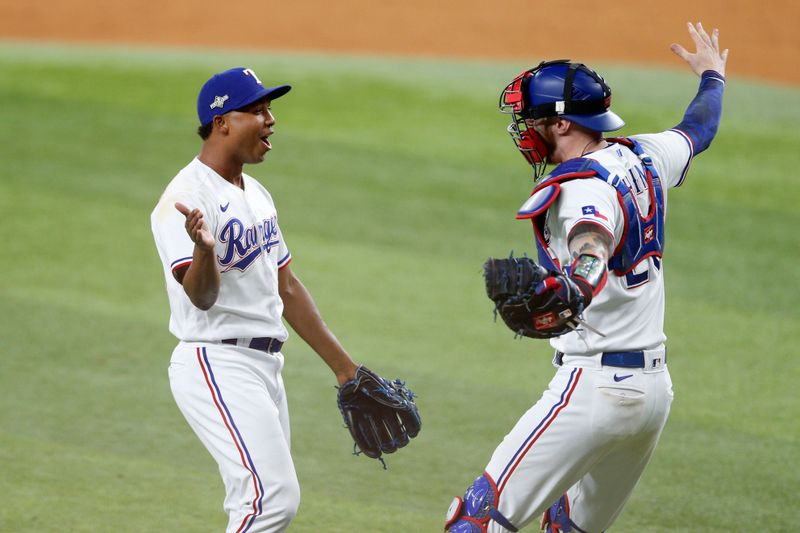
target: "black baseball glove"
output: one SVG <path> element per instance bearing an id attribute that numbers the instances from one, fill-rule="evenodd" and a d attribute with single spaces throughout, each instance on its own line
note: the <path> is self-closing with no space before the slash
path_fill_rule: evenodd
<path id="1" fill-rule="evenodd" d="M 549 271 L 527 257 L 516 258 L 512 255 L 505 259 L 489 258 L 483 265 L 487 296 L 495 303 L 495 313 L 499 314 L 508 327 L 518 335 L 534 338 L 549 338 L 556 337 L 575 329 L 577 321 L 585 306 L 584 294 L 570 277 L 560 272 Z"/>
<path id="2" fill-rule="evenodd" d="M 421 428 L 421 419 L 414 399 L 414 395 L 401 380 L 388 381 L 363 366 L 359 366 L 354 377 L 339 388 L 337 402 L 346 426 L 349 430 L 357 448 L 356 454 L 363 453 L 369 457 L 380 459 L 383 453 L 392 453 L 408 444 L 409 440 L 417 436 Z"/>

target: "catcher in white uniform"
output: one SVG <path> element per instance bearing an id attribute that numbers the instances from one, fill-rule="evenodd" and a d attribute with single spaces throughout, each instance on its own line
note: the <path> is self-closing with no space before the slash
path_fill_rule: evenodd
<path id="1" fill-rule="evenodd" d="M 663 271 L 664 227 L 668 189 L 682 185 L 692 158 L 710 146 L 720 122 L 727 50 L 720 52 L 717 29 L 709 36 L 700 24 L 687 26 L 697 49 L 693 54 L 676 44 L 671 47 L 701 78 L 699 90 L 678 126 L 663 133 L 604 139 L 602 132 L 618 130 L 625 124 L 610 108 L 611 90 L 599 75 L 582 64 L 562 60 L 545 62 L 518 75 L 501 93 L 500 108 L 514 117 L 508 131 L 535 172 L 536 187 L 516 218 L 532 220 L 539 262 L 525 258 L 489 259 L 484 266 L 487 293 L 506 324 L 519 335 L 551 339 L 557 371 L 541 399 L 526 412 L 494 452 L 483 474 L 450 506 L 445 527 L 452 533 L 518 531 L 543 513 L 542 527 L 548 532 L 600 533 L 611 526 L 621 511 L 653 453 L 668 416 L 673 393 L 666 362 Z M 547 162 L 558 165 L 542 178 Z"/>
<path id="2" fill-rule="evenodd" d="M 282 316 L 332 369 L 340 386 L 338 405 L 361 453 L 377 458 L 404 445 L 419 432 L 419 418 L 411 392 L 398 381 L 390 382 L 355 364 L 324 323 L 309 293 L 289 267 L 292 257 L 282 234 L 272 197 L 260 183 L 242 172 L 244 164 L 260 163 L 270 149 L 275 122 L 270 103 L 290 90 L 290 86 L 265 87 L 250 68 L 234 68 L 213 76 L 203 86 L 198 97 L 199 134 L 203 140 L 201 152 L 169 184 L 151 215 L 152 230 L 163 266 L 171 312 L 169 329 L 179 340 L 168 367 L 171 387 L 176 403 L 194 431 L 216 461 L 226 489 L 224 507 L 229 517 L 227 532 L 284 531 L 298 510 L 300 491 L 290 451 L 289 415 L 281 373 L 284 361 L 281 349 L 288 336 Z M 380 434 L 370 432 L 372 427 L 381 427 Z"/>

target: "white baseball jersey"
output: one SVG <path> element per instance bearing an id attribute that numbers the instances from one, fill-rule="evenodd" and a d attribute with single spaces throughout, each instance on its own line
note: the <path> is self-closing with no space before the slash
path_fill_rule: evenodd
<path id="1" fill-rule="evenodd" d="M 668 416 L 673 395 L 663 344 L 664 291 L 662 258 L 652 254 L 623 276 L 610 272 L 605 286 L 584 312 L 585 321 L 608 336 L 604 338 L 583 328 L 551 340 L 552 345 L 564 354 L 557 372 L 541 398 L 525 413 L 497 447 L 482 476 L 477 479 L 464 498 L 473 497 L 481 506 L 488 501 L 505 521 L 521 529 L 561 497 L 572 521 L 585 531 L 604 531 L 618 516 L 651 457 Z M 615 188 L 599 178 L 563 180 L 559 194 L 547 210 L 544 236 L 549 250 L 563 267 L 573 263 L 567 245 L 569 234 L 578 223 L 591 222 L 609 233 L 616 248 L 622 240 L 627 222 Z M 682 132 L 672 131 L 632 137 L 651 158 L 661 181 L 666 205 L 666 189 L 682 183 L 694 152 L 690 141 Z M 637 155 L 624 145 L 612 143 L 608 148 L 583 156 L 597 161 L 614 176 L 624 179 L 634 193 L 640 214 L 646 215 L 651 203 L 644 166 Z M 642 367 L 620 367 L 603 364 L 600 352 L 642 351 Z M 486 532 L 497 533 L 508 531 L 495 517 L 488 522 Z M 542 200 L 553 192 L 542 188 Z M 538 205 L 534 194 L 528 207 Z"/>
<path id="2" fill-rule="evenodd" d="M 278 270 L 291 261 L 291 256 L 280 230 L 272 197 L 260 183 L 243 173 L 244 190 L 230 183 L 196 158 L 172 179 L 151 215 L 151 226 L 163 268 L 171 311 L 169 329 L 179 339 L 186 342 L 211 341 L 234 338 L 269 337 L 285 342 L 288 333 L 281 319 L 283 306 L 278 290 Z M 174 207 L 177 201 L 192 209 L 199 208 L 216 242 L 216 254 L 221 276 L 221 285 L 217 301 L 209 310 L 203 311 L 193 305 L 173 275 L 174 270 L 191 262 L 194 246 L 185 229 L 185 216 Z"/>
<path id="3" fill-rule="evenodd" d="M 586 355 L 615 350 L 635 350 L 655 348 L 667 340 L 663 330 L 665 297 L 664 292 L 663 263 L 659 257 L 648 257 L 626 275 L 619 276 L 610 271 L 605 288 L 595 297 L 584 312 L 584 318 L 587 323 L 607 336 L 603 337 L 583 328 L 551 340 L 551 346 L 565 354 Z M 579 179 L 562 183 L 560 196 L 548 210 L 546 226 L 550 236 L 549 245 L 563 266 L 573 263 L 567 246 L 569 234 L 577 224 L 585 222 L 593 223 L 606 230 L 613 238 L 612 252 L 622 239 L 626 221 L 614 187 L 598 179 Z M 693 154 L 691 141 L 680 131 L 670 130 L 662 133 L 632 136 L 651 158 L 661 180 L 664 191 L 664 207 L 666 211 L 667 188 L 681 185 L 686 175 Z M 612 144 L 607 148 L 583 156 L 598 162 L 608 170 L 624 179 L 635 193 L 640 213 L 646 215 L 650 206 L 650 200 L 644 168 L 638 156 L 621 144 Z"/>

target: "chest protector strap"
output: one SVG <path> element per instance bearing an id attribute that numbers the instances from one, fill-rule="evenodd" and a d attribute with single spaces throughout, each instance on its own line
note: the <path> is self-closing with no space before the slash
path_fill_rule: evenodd
<path id="1" fill-rule="evenodd" d="M 650 204 L 648 213 L 644 215 L 640 213 L 635 194 L 627 180 L 616 174 L 612 174 L 598 162 L 587 158 L 576 158 L 559 165 L 535 187 L 530 197 L 517 213 L 516 219 L 531 219 L 539 260 L 543 267 L 553 270 L 562 270 L 559 260 L 548 244 L 549 237 L 545 233 L 546 212 L 558 196 L 562 183 L 576 179 L 601 179 L 614 188 L 625 219 L 622 237 L 608 263 L 609 269 L 619 276 L 624 276 L 649 256 L 661 257 L 664 246 L 664 225 L 665 215 L 663 186 L 650 157 L 645 154 L 639 143 L 632 139 L 616 138 L 607 140 L 627 147 L 639 157 L 645 170 Z"/>

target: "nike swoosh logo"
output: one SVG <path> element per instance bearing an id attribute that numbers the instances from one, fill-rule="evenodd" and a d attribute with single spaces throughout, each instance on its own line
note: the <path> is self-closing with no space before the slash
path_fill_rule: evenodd
<path id="1" fill-rule="evenodd" d="M 220 204 L 220 209 L 222 212 L 226 212 L 229 206 L 230 202 L 229 202 L 223 206 L 224 205 Z"/>
<path id="2" fill-rule="evenodd" d="M 619 382 L 624 380 L 633 376 L 633 374 L 626 375 L 622 376 L 618 376 L 617 374 L 614 374 L 613 378 L 615 382 Z"/>

